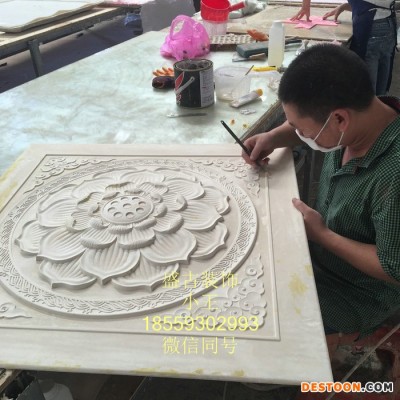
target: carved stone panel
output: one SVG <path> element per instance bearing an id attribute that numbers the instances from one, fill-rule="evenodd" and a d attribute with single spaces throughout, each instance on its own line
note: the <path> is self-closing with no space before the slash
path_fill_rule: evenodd
<path id="1" fill-rule="evenodd" d="M 50 333 L 69 338 L 81 331 L 85 350 L 91 347 L 90 334 L 105 342 L 109 334 L 132 338 L 138 346 L 133 352 L 149 343 L 159 343 L 158 351 L 153 348 L 149 360 L 139 357 L 143 365 L 153 365 L 161 354 L 166 355 L 170 349 L 172 337 L 182 340 L 218 340 L 227 347 L 227 341 L 239 340 L 254 341 L 279 342 L 281 337 L 278 308 L 268 172 L 250 168 L 241 158 L 224 153 L 191 152 L 190 156 L 182 157 L 180 151 L 143 155 L 139 151 L 133 156 L 119 147 L 98 151 L 84 146 L 80 150 L 61 153 L 43 152 L 42 156 L 26 157 L 31 168 L 18 171 L 18 185 L 10 193 L 0 215 L 0 332 L 38 332 L 45 337 Z M 37 154 L 33 149 L 26 154 Z M 36 345 L 46 348 L 45 343 Z"/>

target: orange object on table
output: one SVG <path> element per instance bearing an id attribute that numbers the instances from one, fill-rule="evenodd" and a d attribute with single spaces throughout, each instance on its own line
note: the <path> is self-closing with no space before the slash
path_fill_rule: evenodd
<path id="1" fill-rule="evenodd" d="M 173 77 L 174 76 L 174 72 L 173 68 L 168 67 L 163 67 L 160 69 L 156 69 L 158 70 L 153 71 L 153 75 L 156 76 L 169 76 Z"/>
<path id="2" fill-rule="evenodd" d="M 251 37 L 257 41 L 265 41 L 269 40 L 269 36 L 266 34 L 262 32 L 255 29 L 250 29 L 252 30 L 247 30 L 247 32 Z"/>

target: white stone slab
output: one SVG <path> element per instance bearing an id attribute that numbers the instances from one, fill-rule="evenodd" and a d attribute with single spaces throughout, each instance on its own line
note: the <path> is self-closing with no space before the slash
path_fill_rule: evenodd
<path id="1" fill-rule="evenodd" d="M 158 146 L 110 145 L 45 145 L 32 147 L 21 156 L 0 186 L 3 204 L 0 216 L 0 365 L 12 368 L 187 377 L 278 383 L 298 383 L 305 380 L 324 381 L 332 379 L 302 219 L 289 200 L 298 195 L 291 154 L 286 149 L 276 152 L 267 171 L 257 171 L 244 164 L 237 145 Z"/>
<path id="2" fill-rule="evenodd" d="M 102 1 L 94 0 L 9 0 L 0 0 L 0 31 L 7 32 L 20 32 L 30 28 L 57 20 L 91 8 Z"/>

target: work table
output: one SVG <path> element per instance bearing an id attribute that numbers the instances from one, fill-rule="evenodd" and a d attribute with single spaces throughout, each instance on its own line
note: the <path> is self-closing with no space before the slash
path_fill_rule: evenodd
<path id="1" fill-rule="evenodd" d="M 277 102 L 276 93 L 267 89 L 267 74 L 255 78 L 252 85 L 266 89 L 262 99 L 248 106 L 256 112 L 246 116 L 222 101 L 200 111 L 207 112 L 207 117 L 168 118 L 166 114 L 187 112 L 176 105 L 174 91 L 158 91 L 151 88 L 152 70 L 173 64 L 158 54 L 166 33 L 150 32 L 37 79 L 0 95 L 0 151 L 2 155 L 0 173 L 4 173 L 0 181 L 0 233 L 4 258 L 0 257 L 0 273 L 4 274 L 3 283 L 7 290 L 0 288 L 0 304 L 6 304 L 5 317 L 0 322 L 3 348 L 0 365 L 12 368 L 178 377 L 273 383 L 296 384 L 307 380 L 328 381 L 332 378 L 302 216 L 292 207 L 291 198 L 299 196 L 292 156 L 288 148 L 274 152 L 267 171 L 252 171 L 240 158 L 241 150 L 219 122 L 224 119 L 238 136 L 246 135 Z M 226 258 L 221 265 L 238 274 L 239 282 L 249 282 L 257 273 L 257 280 L 253 284 L 264 325 L 256 332 L 236 332 L 238 346 L 234 354 L 227 347 L 210 361 L 210 352 L 196 355 L 162 353 L 163 333 L 144 331 L 143 315 L 133 313 L 142 304 L 125 292 L 118 299 L 118 291 L 113 291 L 110 304 L 105 300 L 106 286 L 96 285 L 82 295 L 77 288 L 71 291 L 66 284 L 49 289 L 53 265 L 41 274 L 20 272 L 19 263 L 10 269 L 15 257 L 35 263 L 35 256 L 22 257 L 18 247 L 32 249 L 29 219 L 41 214 L 40 221 L 62 215 L 64 211 L 50 212 L 53 208 L 70 201 L 70 188 L 102 181 L 101 174 L 108 173 L 107 181 L 121 172 L 133 177 L 139 171 L 149 177 L 162 174 L 163 184 L 174 185 L 173 173 L 198 190 L 198 195 L 185 188 L 184 194 L 201 198 L 201 190 L 210 190 L 209 198 L 217 198 L 221 215 L 218 220 L 227 221 L 227 234 L 218 237 L 222 242 L 216 250 L 209 244 L 208 255 L 217 259 L 221 254 Z M 176 303 L 164 305 L 157 297 L 146 294 L 146 308 L 156 307 L 163 317 L 172 312 L 179 316 Z M 215 67 L 231 63 L 231 52 L 216 52 L 209 55 Z M 226 345 L 221 335 L 212 331 L 194 335 L 198 341 L 215 336 Z M 108 221 L 117 219 L 107 199 L 107 209 L 103 207 L 101 213 Z M 206 220 L 208 226 L 200 226 L 200 231 L 212 231 L 214 225 Z M 90 274 L 85 276 L 82 285 L 94 284 Z M 198 212 L 195 217 L 207 218 L 214 213 Z M 192 246 L 183 234 L 182 247 Z M 226 288 L 218 287 L 217 294 L 224 297 Z M 181 251 L 175 239 L 173 249 L 177 254 Z M 228 302 L 238 302 L 240 297 L 232 295 Z M 51 254 L 52 240 L 44 240 Z M 94 187 L 89 198 L 97 196 L 98 188 Z M 294 54 L 294 50 L 285 59 L 285 64 Z M 247 301 L 240 305 L 246 313 Z M 240 295 L 250 301 L 244 290 Z M 182 290 L 172 294 L 182 297 Z M 23 153 L 32 143 L 37 145 Z M 119 194 L 117 200 L 126 201 Z"/>
<path id="2" fill-rule="evenodd" d="M 252 82 L 252 88 L 260 87 L 264 90 L 263 101 L 256 101 L 245 107 L 254 110 L 254 114 L 244 115 L 224 102 L 216 100 L 215 105 L 202 109 L 207 115 L 202 117 L 168 118 L 168 113 L 183 113 L 196 110 L 190 109 L 183 109 L 177 106 L 173 90 L 156 90 L 151 87 L 152 71 L 163 66 L 173 66 L 174 59 L 164 59 L 158 52 L 166 36 L 164 32 L 150 32 L 108 49 L 1 94 L 0 99 L 0 128 L 3 133 L 0 138 L 0 152 L 3 156 L 0 162 L 0 174 L 6 169 L 30 143 L 113 143 L 117 144 L 132 143 L 189 143 L 193 144 L 210 143 L 224 143 L 233 141 L 219 121 L 224 119 L 239 137 L 244 135 L 264 114 L 277 100 L 276 93 L 267 89 L 267 84 L 272 74 L 268 73 L 260 73 Z M 214 62 L 214 69 L 223 65 L 232 65 L 231 59 L 233 51 L 211 52 L 207 57 Z M 287 59 L 293 58 L 296 47 L 287 55 Z M 254 65 L 265 65 L 265 61 L 256 61 Z M 249 63 L 236 63 L 237 65 L 250 67 Z"/>

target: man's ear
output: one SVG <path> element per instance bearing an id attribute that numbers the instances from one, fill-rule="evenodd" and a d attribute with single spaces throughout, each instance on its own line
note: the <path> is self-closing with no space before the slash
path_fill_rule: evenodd
<path id="1" fill-rule="evenodd" d="M 332 118 L 334 122 L 337 126 L 339 131 L 342 132 L 346 132 L 349 126 L 350 122 L 350 113 L 348 109 L 340 108 L 342 109 L 337 109 L 332 112 Z"/>

